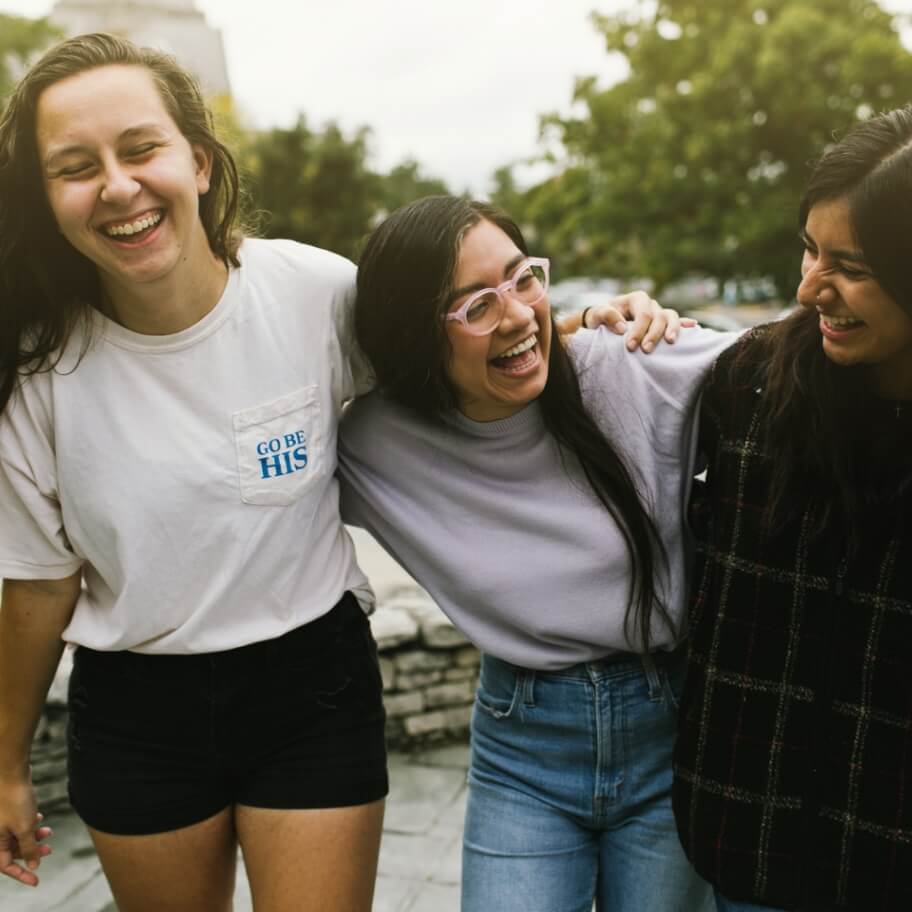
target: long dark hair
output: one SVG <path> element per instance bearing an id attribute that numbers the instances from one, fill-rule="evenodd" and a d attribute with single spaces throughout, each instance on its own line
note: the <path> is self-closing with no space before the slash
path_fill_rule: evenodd
<path id="1" fill-rule="evenodd" d="M 51 48 L 35 63 L 17 85 L 0 120 L 0 415 L 4 410 L 20 375 L 50 369 L 76 325 L 101 298 L 97 268 L 58 233 L 44 190 L 36 140 L 36 109 L 40 94 L 54 83 L 83 72 L 108 65 L 143 66 L 151 72 L 168 112 L 186 139 L 207 149 L 214 157 L 209 191 L 200 198 L 199 212 L 212 252 L 226 263 L 236 266 L 240 235 L 238 229 L 240 188 L 237 168 L 229 150 L 216 139 L 211 117 L 196 80 L 169 55 L 139 47 L 122 38 L 106 34 L 92 34 L 75 37 Z"/>
<path id="2" fill-rule="evenodd" d="M 755 371 L 752 380 L 763 387 L 763 408 L 773 480 L 769 513 L 774 526 L 793 518 L 799 498 L 794 497 L 796 485 L 820 495 L 816 534 L 832 522 L 842 523 L 852 545 L 857 544 L 856 519 L 868 504 L 888 496 L 910 480 L 909 451 L 897 452 L 898 441 L 870 423 L 879 411 L 871 406 L 873 396 L 864 366 L 837 366 L 823 354 L 816 310 L 804 307 L 790 317 L 763 329 L 742 350 L 738 363 Z M 879 286 L 912 316 L 912 105 L 864 121 L 851 130 L 816 163 L 799 210 L 801 227 L 816 204 L 845 200 L 855 241 Z"/>
<path id="3" fill-rule="evenodd" d="M 485 219 L 500 228 L 525 255 L 529 251 L 519 228 L 505 213 L 488 204 L 447 196 L 424 197 L 394 212 L 369 238 L 359 262 L 355 321 L 357 340 L 374 369 L 381 393 L 418 413 L 425 420 L 434 421 L 457 405 L 457 397 L 446 373 L 450 349 L 442 318 L 454 280 L 462 238 L 471 227 Z M 612 516 L 624 536 L 631 563 L 632 586 L 625 621 L 626 639 L 647 653 L 651 648 L 651 630 L 654 610 L 674 632 L 674 623 L 657 596 L 655 575 L 665 555 L 655 527 L 640 498 L 633 475 L 584 406 L 575 368 L 561 343 L 553 320 L 548 379 L 539 401 L 547 429 L 559 443 L 563 457 L 576 457 L 594 493 Z"/>

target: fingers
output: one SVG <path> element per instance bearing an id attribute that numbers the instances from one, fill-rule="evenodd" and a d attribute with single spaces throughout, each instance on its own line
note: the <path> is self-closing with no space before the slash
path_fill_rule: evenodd
<path id="1" fill-rule="evenodd" d="M 612 304 L 605 303 L 590 307 L 586 316 L 586 328 L 597 329 L 600 325 L 604 325 L 617 333 L 622 334 L 626 332 L 627 326 L 624 314 Z"/>
<path id="2" fill-rule="evenodd" d="M 37 876 L 33 873 L 14 861 L 9 851 L 0 851 L 0 873 L 27 886 L 36 887 L 39 881 Z"/>
<path id="3" fill-rule="evenodd" d="M 633 322 L 629 325 L 626 345 L 629 351 L 634 351 L 639 345 L 645 353 L 652 351 L 656 344 L 662 337 L 667 324 L 667 318 L 662 308 L 652 299 L 647 298 L 643 306 L 638 306 L 635 312 Z"/>
<path id="4" fill-rule="evenodd" d="M 18 857 L 22 858 L 26 867 L 30 870 L 34 870 L 38 868 L 42 854 L 34 833 L 30 829 L 14 834 L 19 848 Z"/>
<path id="5" fill-rule="evenodd" d="M 670 344 L 674 343 L 681 327 L 681 319 L 677 311 L 665 307 L 664 312 L 667 318 L 667 323 L 664 335 L 664 340 Z"/>

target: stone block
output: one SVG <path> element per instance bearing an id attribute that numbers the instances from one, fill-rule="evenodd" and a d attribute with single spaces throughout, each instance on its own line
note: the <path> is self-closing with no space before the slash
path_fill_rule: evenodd
<path id="1" fill-rule="evenodd" d="M 444 672 L 444 680 L 451 682 L 460 681 L 469 681 L 473 682 L 473 687 L 478 675 L 478 670 L 474 667 L 456 667 L 448 669 Z"/>
<path id="2" fill-rule="evenodd" d="M 421 713 L 425 707 L 425 699 L 421 690 L 412 692 L 386 695 L 384 700 L 387 716 L 393 718 Z"/>
<path id="3" fill-rule="evenodd" d="M 395 688 L 396 675 L 394 665 L 391 659 L 381 656 L 379 659 L 379 664 L 384 691 L 389 691 Z"/>
<path id="4" fill-rule="evenodd" d="M 452 655 L 447 652 L 436 652 L 425 650 L 408 650 L 397 653 L 394 658 L 395 666 L 398 673 L 425 672 L 435 670 L 442 670 L 452 665 Z"/>
<path id="5" fill-rule="evenodd" d="M 409 737 L 419 737 L 446 732 L 449 727 L 447 714 L 443 711 L 435 711 L 405 718 L 404 723 L 405 734 Z"/>
<path id="6" fill-rule="evenodd" d="M 408 612 L 400 609 L 383 606 L 375 611 L 370 617 L 371 630 L 381 653 L 401 645 L 416 640 L 419 634 L 418 624 Z"/>
<path id="7" fill-rule="evenodd" d="M 468 681 L 446 683 L 427 688 L 424 692 L 425 704 L 430 709 L 447 706 L 464 705 L 473 701 L 474 697 L 474 687 L 472 682 Z"/>
<path id="8" fill-rule="evenodd" d="M 451 707 L 443 711 L 447 729 L 451 732 L 461 732 L 469 729 L 473 707 L 471 704 L 466 706 L 461 706 Z"/>
<path id="9" fill-rule="evenodd" d="M 419 626 L 421 639 L 426 647 L 438 649 L 452 649 L 465 645 L 468 641 L 464 634 L 458 630 L 427 593 L 421 589 L 414 592 L 398 594 L 390 603 L 400 609 L 405 610 L 415 619 Z"/>
<path id="10" fill-rule="evenodd" d="M 401 673 L 397 674 L 397 690 L 401 692 L 415 690 L 433 685 L 443 681 L 444 675 L 444 670 L 434 670 L 425 672 Z"/>
<path id="11" fill-rule="evenodd" d="M 468 667 L 477 668 L 480 664 L 480 653 L 473 645 L 459 649 L 454 656 L 454 663 L 460 667 Z"/>

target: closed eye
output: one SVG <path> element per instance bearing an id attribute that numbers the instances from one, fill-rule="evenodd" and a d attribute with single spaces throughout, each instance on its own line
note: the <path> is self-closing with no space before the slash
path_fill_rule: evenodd
<path id="1" fill-rule="evenodd" d="M 156 148 L 157 144 L 153 143 L 146 143 L 139 146 L 133 147 L 126 153 L 128 157 L 140 157 L 149 154 Z"/>
<path id="2" fill-rule="evenodd" d="M 851 280 L 858 281 L 865 279 L 870 278 L 870 274 L 864 270 L 860 270 L 844 264 L 840 264 L 838 268 L 841 273 Z"/>
<path id="3" fill-rule="evenodd" d="M 71 177 L 85 176 L 92 169 L 93 165 L 90 163 L 78 163 L 66 167 L 59 170 L 58 174 L 64 178 Z"/>

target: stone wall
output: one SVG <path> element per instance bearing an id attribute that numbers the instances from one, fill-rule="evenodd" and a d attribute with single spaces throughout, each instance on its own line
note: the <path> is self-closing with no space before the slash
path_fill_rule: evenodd
<path id="1" fill-rule="evenodd" d="M 389 747 L 406 750 L 432 742 L 467 738 L 479 664 L 479 654 L 443 614 L 426 593 L 413 583 L 386 591 L 369 622 L 378 645 L 387 717 L 387 738 Z M 66 694 L 71 665 L 71 652 L 67 650 L 59 668 L 37 731 L 32 753 L 32 771 L 41 809 L 46 814 L 66 807 Z"/>
<path id="2" fill-rule="evenodd" d="M 384 686 L 384 699 L 387 711 L 387 736 L 389 745 L 406 749 L 428 741 L 467 737 L 479 666 L 479 654 L 424 592 L 416 586 L 408 586 L 390 594 L 371 618 L 372 630 L 377 641 Z"/>

